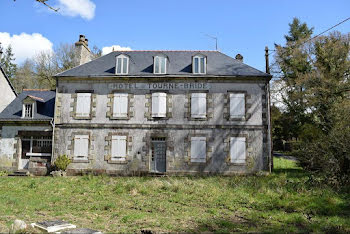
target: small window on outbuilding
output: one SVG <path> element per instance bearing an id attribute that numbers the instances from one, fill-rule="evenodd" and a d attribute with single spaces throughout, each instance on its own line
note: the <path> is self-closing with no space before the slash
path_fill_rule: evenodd
<path id="1" fill-rule="evenodd" d="M 197 55 L 193 57 L 192 66 L 193 70 L 193 74 L 206 74 L 206 57 L 202 55 Z"/>
<path id="2" fill-rule="evenodd" d="M 120 55 L 116 57 L 116 74 L 120 74 L 123 75 L 128 74 L 129 66 L 129 58 L 127 56 L 123 55 Z"/>
<path id="3" fill-rule="evenodd" d="M 167 60 L 166 56 L 160 55 L 154 57 L 154 74 L 166 74 L 166 70 Z"/>
<path id="4" fill-rule="evenodd" d="M 33 118 L 34 104 L 35 103 L 32 103 L 28 104 L 23 104 L 23 118 Z"/>

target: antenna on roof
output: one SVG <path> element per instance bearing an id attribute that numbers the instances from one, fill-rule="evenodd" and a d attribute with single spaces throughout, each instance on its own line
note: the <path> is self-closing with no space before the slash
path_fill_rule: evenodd
<path id="1" fill-rule="evenodd" d="M 218 51 L 218 38 L 214 36 L 207 34 L 204 35 L 215 40 L 216 44 L 216 51 Z"/>

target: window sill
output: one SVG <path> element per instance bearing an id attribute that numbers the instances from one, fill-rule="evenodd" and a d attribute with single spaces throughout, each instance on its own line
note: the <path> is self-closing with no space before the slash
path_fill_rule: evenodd
<path id="1" fill-rule="evenodd" d="M 109 159 L 108 162 L 110 164 L 127 164 L 127 160 L 113 160 Z"/>
<path id="2" fill-rule="evenodd" d="M 43 156 L 47 156 L 51 157 L 51 153 L 26 153 L 26 156 L 35 156 L 33 157 L 37 156 L 38 157 Z"/>
<path id="3" fill-rule="evenodd" d="M 72 161 L 72 163 L 89 163 L 89 160 L 87 159 L 81 159 L 73 158 Z"/>

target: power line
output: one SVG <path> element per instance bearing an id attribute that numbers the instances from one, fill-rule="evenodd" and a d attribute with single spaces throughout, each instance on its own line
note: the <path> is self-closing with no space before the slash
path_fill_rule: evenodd
<path id="1" fill-rule="evenodd" d="M 293 48 L 292 48 L 293 50 L 299 47 L 312 40 L 313 40 L 318 37 L 329 31 L 338 26 L 344 23 L 349 20 L 350 20 L 350 17 L 347 18 L 340 22 L 336 24 L 322 32 L 307 40 Z M 277 61 L 275 62 L 271 65 L 269 66 L 271 67 L 275 65 L 276 63 L 277 65 Z M 270 55 L 276 52 L 276 50 L 272 50 L 270 51 L 274 51 L 268 55 Z M 285 52 L 281 54 L 282 56 Z"/>

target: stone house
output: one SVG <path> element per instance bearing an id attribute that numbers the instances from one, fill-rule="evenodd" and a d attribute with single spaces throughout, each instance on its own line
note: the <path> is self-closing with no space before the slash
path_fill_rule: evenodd
<path id="1" fill-rule="evenodd" d="M 53 161 L 60 155 L 66 154 L 73 160 L 66 171 L 72 175 L 88 172 L 103 173 L 114 175 L 124 175 L 158 173 L 167 174 L 214 174 L 254 173 L 258 171 L 269 171 L 271 166 L 270 120 L 269 109 L 269 83 L 271 76 L 243 63 L 243 58 L 239 55 L 234 59 L 218 51 L 114 51 L 90 62 L 87 40 L 82 35 L 76 44 L 80 59 L 79 66 L 56 75 L 57 84 L 53 136 Z"/>
<path id="2" fill-rule="evenodd" d="M 46 175 L 47 169 L 51 162 L 52 148 L 52 129 L 54 113 L 55 91 L 43 90 L 23 90 L 0 114 L 0 125 L 1 129 L 0 148 L 0 170 L 14 171 L 21 170 L 28 170 L 32 173 L 38 175 Z"/>
<path id="3" fill-rule="evenodd" d="M 8 105 L 16 98 L 17 94 L 10 81 L 9 80 L 2 67 L 0 65 L 0 86 L 1 90 L 0 107 L 0 113 L 4 110 L 7 105 Z"/>

